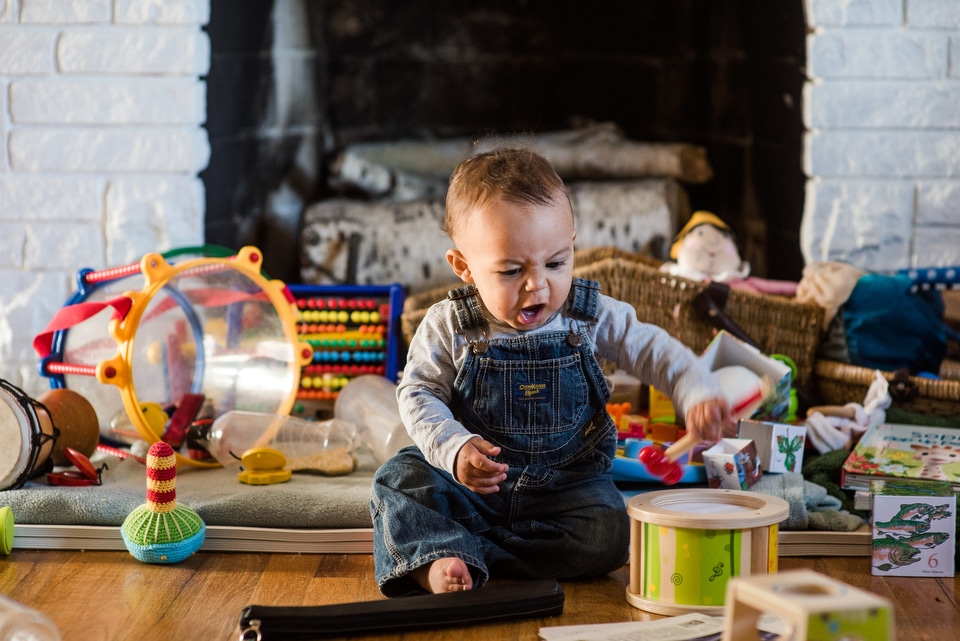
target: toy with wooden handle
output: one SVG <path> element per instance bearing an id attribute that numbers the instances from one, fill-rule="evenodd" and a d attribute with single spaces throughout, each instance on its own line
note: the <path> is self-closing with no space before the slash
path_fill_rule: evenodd
<path id="1" fill-rule="evenodd" d="M 837 417 L 852 420 L 856 419 L 856 409 L 853 407 L 833 405 L 824 405 L 822 406 L 814 406 L 809 408 L 806 413 L 808 418 L 815 413 L 819 413 L 824 416 L 833 417 Z"/>
<path id="2" fill-rule="evenodd" d="M 639 451 L 638 459 L 643 463 L 650 474 L 661 478 L 662 482 L 667 485 L 673 485 L 679 482 L 683 475 L 683 467 L 675 461 L 695 446 L 697 441 L 693 433 L 688 432 L 665 450 L 655 446 L 645 446 Z"/>

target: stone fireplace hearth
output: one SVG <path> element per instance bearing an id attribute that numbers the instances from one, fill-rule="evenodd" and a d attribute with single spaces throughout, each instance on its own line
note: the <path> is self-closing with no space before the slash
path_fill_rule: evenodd
<path id="1" fill-rule="evenodd" d="M 712 181 L 682 185 L 693 207 L 711 209 L 729 221 L 756 273 L 798 278 L 802 260 L 798 242 L 803 196 L 801 162 L 804 24 L 802 3 L 681 0 L 677 2 L 600 2 L 585 10 L 582 2 L 558 1 L 463 3 L 405 2 L 274 2 L 284 19 L 272 22 L 269 44 L 248 28 L 236 30 L 237 0 L 213 0 L 210 25 L 213 60 L 209 81 L 211 165 L 203 174 L 207 190 L 207 237 L 229 245 L 241 245 L 244 237 L 275 238 L 286 247 L 295 228 L 281 210 L 299 197 L 302 205 L 343 195 L 326 170 L 345 146 L 366 141 L 425 140 L 552 132 L 592 123 L 613 123 L 630 141 L 688 143 L 704 146 L 716 175 Z M 294 266 L 275 263 L 269 271 L 290 278 L 299 277 Z M 295 112 L 285 93 L 293 89 L 299 97 Z M 238 0 L 263 13 L 260 0 Z M 266 184 L 279 198 L 256 192 Z M 262 65 L 268 57 L 274 60 L 273 74 Z"/>

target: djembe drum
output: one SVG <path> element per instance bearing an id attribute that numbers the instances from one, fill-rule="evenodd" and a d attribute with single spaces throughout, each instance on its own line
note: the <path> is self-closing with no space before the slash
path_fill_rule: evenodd
<path id="1" fill-rule="evenodd" d="M 19 388 L 0 378 L 0 463 L 0 490 L 20 488 L 29 479 L 52 470 L 52 451 L 59 434 L 46 407 L 26 394 Z"/>

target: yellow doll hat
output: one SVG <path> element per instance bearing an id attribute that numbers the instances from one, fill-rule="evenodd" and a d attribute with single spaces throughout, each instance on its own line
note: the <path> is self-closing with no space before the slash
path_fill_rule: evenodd
<path id="1" fill-rule="evenodd" d="M 696 211 L 677 235 L 670 251 L 670 257 L 675 260 L 677 259 L 680 245 L 684 237 L 692 230 L 699 225 L 708 224 L 725 231 L 730 231 L 730 227 L 726 223 L 713 213 L 706 211 Z"/>

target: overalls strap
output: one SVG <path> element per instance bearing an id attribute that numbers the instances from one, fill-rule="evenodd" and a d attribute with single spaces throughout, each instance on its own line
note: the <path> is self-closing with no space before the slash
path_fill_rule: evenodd
<path id="1" fill-rule="evenodd" d="M 601 287 L 599 282 L 575 277 L 568 297 L 569 303 L 569 314 L 577 319 L 594 323 L 598 318 Z"/>
<path id="2" fill-rule="evenodd" d="M 449 291 L 446 297 L 454 302 L 458 325 L 462 332 L 466 332 L 485 328 L 489 324 L 483 313 L 476 286 L 469 284 Z"/>

